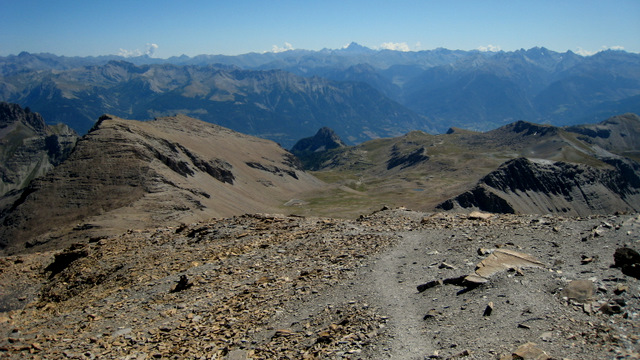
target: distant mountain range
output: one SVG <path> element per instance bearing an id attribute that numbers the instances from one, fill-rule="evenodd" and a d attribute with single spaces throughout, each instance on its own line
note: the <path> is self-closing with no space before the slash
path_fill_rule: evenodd
<path id="1" fill-rule="evenodd" d="M 277 53 L 253 53 L 235 56 L 212 55 L 186 56 L 158 59 L 146 56 L 126 58 L 116 56 L 74 57 L 24 53 L 0 58 L 0 100 L 14 102 L 38 111 L 51 123 L 64 122 L 80 133 L 85 133 L 102 113 L 109 113 L 126 118 L 145 119 L 181 113 L 250 134 L 275 140 L 288 148 L 300 138 L 312 135 L 319 127 L 328 126 L 348 143 L 353 144 L 379 137 L 397 136 L 412 130 L 441 133 L 452 127 L 485 131 L 519 120 L 562 126 L 593 122 L 626 112 L 640 113 L 640 55 L 621 51 L 604 51 L 585 58 L 572 52 L 559 53 L 543 48 L 505 52 L 486 52 L 439 49 L 415 52 L 373 50 L 354 43 L 344 49 L 315 51 L 294 50 Z"/>

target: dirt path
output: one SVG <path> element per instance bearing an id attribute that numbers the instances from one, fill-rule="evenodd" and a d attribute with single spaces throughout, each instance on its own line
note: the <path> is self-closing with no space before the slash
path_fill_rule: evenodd
<path id="1" fill-rule="evenodd" d="M 391 359 L 421 359 L 434 353 L 432 342 L 423 331 L 423 312 L 422 296 L 416 291 L 416 286 L 421 280 L 421 263 L 420 258 L 423 253 L 421 243 L 424 236 L 421 232 L 406 232 L 401 235 L 397 244 L 380 255 L 370 267 L 368 271 L 363 272 L 360 292 L 366 293 L 372 304 L 378 307 L 381 313 L 389 316 L 387 321 L 389 341 L 388 346 L 385 352 Z"/>

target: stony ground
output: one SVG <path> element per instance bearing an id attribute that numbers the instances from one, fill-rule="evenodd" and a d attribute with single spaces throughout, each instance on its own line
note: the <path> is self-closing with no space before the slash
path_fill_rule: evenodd
<path id="1" fill-rule="evenodd" d="M 524 358 L 585 359 L 640 358 L 640 281 L 612 267 L 614 250 L 624 246 L 640 249 L 640 219 L 637 215 L 579 218 L 541 216 L 428 214 L 398 209 L 381 211 L 355 220 L 291 217 L 276 215 L 251 215 L 150 230 L 132 230 L 123 235 L 74 246 L 63 251 L 0 257 L 0 357 L 15 358 L 140 359 L 164 358 L 179 359 L 361 359 L 513 359 L 515 352 Z M 473 273 L 477 264 L 497 249 L 517 251 L 537 258 L 545 267 L 507 268 L 490 277 L 488 282 L 472 289 L 451 280 Z"/>

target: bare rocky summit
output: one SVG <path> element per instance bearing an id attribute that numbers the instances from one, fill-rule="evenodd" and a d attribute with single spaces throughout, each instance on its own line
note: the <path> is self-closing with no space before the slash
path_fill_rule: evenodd
<path id="1" fill-rule="evenodd" d="M 640 357 L 640 280 L 613 266 L 640 244 L 640 219 L 636 215 L 577 217 L 518 215 L 423 213 L 400 209 L 387 209 L 352 220 L 257 214 L 138 230 L 86 244 L 74 245 L 63 250 L 8 256 L 0 261 L 0 284 L 4 290 L 0 299 L 0 353 L 7 358 L 148 359 L 157 358 L 290 359 L 516 359 L 619 359 Z M 497 250 L 524 255 L 541 265 L 533 267 L 509 265 L 489 276 L 487 281 L 472 288 L 449 280 L 470 275 Z"/>
<path id="2" fill-rule="evenodd" d="M 58 248 L 72 242 L 119 233 L 131 228 L 144 228 L 210 218 L 237 215 L 249 212 L 268 211 L 290 200 L 295 194 L 319 187 L 322 183 L 301 170 L 293 156 L 273 142 L 237 133 L 227 129 L 183 116 L 168 117 L 146 122 L 126 120 L 106 115 L 101 118 L 87 135 L 81 138 L 71 156 L 47 175 L 32 182 L 1 220 L 0 246 L 10 248 L 6 251 L 24 251 L 25 246 L 33 251 L 44 246 Z"/>

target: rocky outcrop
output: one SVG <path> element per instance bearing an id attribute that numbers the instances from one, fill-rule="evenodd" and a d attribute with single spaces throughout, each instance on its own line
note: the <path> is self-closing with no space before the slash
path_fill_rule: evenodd
<path id="1" fill-rule="evenodd" d="M 273 142 L 237 133 L 228 129 L 183 116 L 169 117 L 147 122 L 128 120 L 106 115 L 101 117 L 90 132 L 79 140 L 75 150 L 69 158 L 46 176 L 31 183 L 20 196 L 0 218 L 0 247 L 8 247 L 14 251 L 35 250 L 45 247 L 59 247 L 58 242 L 70 243 L 135 229 L 214 217 L 224 217 L 251 212 L 272 210 L 291 199 L 295 193 L 312 190 L 322 185 L 320 181 L 300 170 L 291 160 L 291 154 Z"/>
<path id="2" fill-rule="evenodd" d="M 312 137 L 305 138 L 300 140 L 291 148 L 291 152 L 295 154 L 303 152 L 318 152 L 346 146 L 337 134 L 331 129 L 327 127 L 323 127 Z"/>
<path id="3" fill-rule="evenodd" d="M 608 166 L 597 167 L 544 160 L 518 158 L 507 162 L 498 169 L 483 177 L 474 188 L 438 205 L 438 209 L 449 210 L 457 208 L 480 210 L 499 213 L 519 213 L 532 214 L 559 213 L 571 215 L 607 214 L 617 212 L 639 211 L 640 207 L 640 164 L 630 160 L 621 158 L 606 159 Z"/>
<path id="4" fill-rule="evenodd" d="M 46 125 L 44 119 L 37 113 L 30 112 L 29 108 L 23 109 L 18 105 L 0 102 L 0 198 L 10 192 L 14 195 L 36 177 L 42 176 L 67 158 L 75 145 L 77 138 L 76 133 L 65 125 L 50 126 Z"/>
<path id="5" fill-rule="evenodd" d="M 298 141 L 291 149 L 291 153 L 295 155 L 301 162 L 303 167 L 307 169 L 317 169 L 320 162 L 325 159 L 326 151 L 346 147 L 344 143 L 336 133 L 331 129 L 327 127 L 323 127 L 312 137 L 304 138 Z"/>

